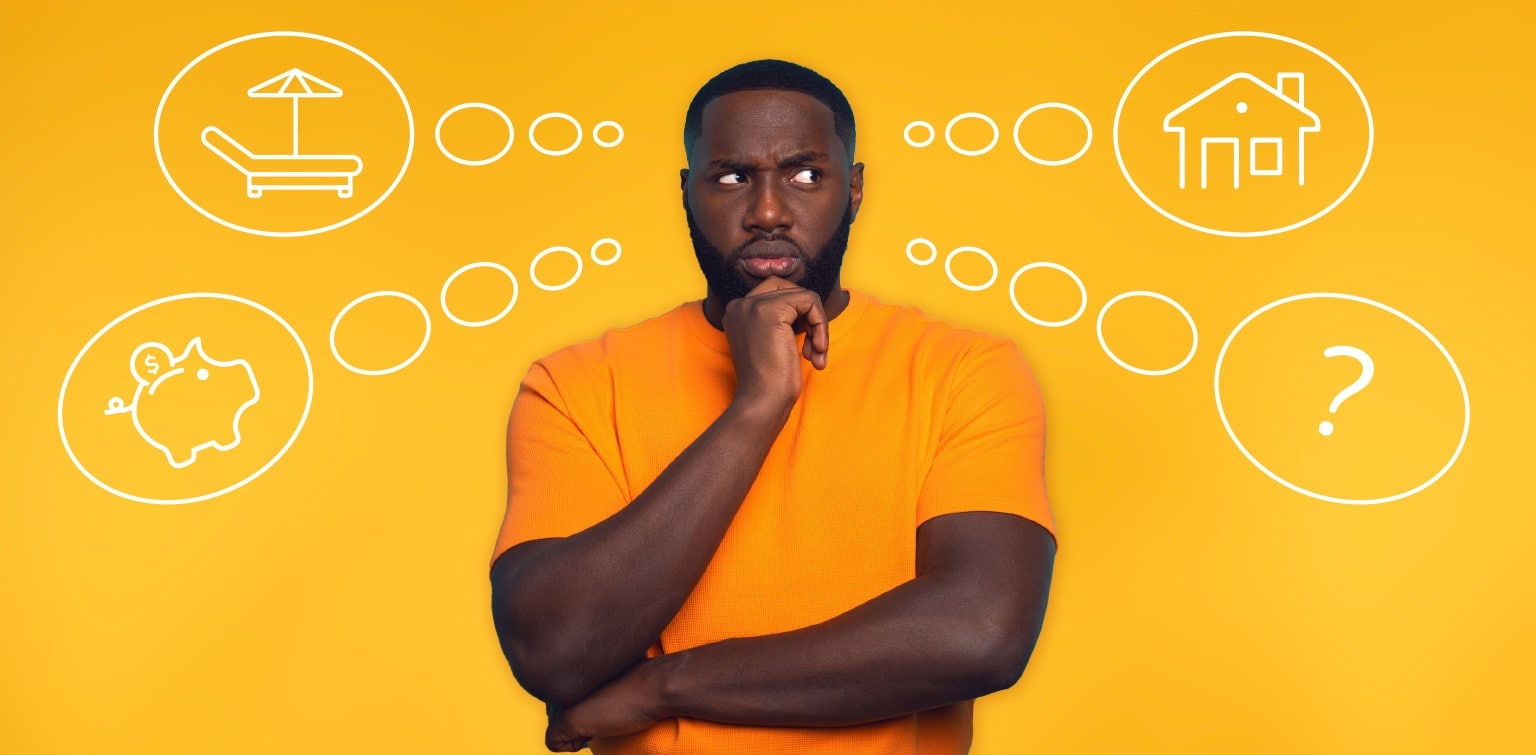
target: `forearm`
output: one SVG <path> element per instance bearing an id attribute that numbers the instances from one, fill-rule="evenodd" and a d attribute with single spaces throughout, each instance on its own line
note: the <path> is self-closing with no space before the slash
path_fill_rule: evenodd
<path id="1" fill-rule="evenodd" d="M 595 526 L 561 540 L 530 544 L 538 548 L 516 568 L 494 578 L 493 603 L 515 675 L 532 694 L 558 705 L 571 704 L 639 660 L 686 600 L 712 557 L 784 422 L 783 412 L 733 405 L 694 441 L 630 504 Z"/>
<path id="2" fill-rule="evenodd" d="M 1026 634 L 1006 632 L 1004 622 L 954 580 L 935 575 L 916 578 L 836 618 L 814 626 L 780 634 L 727 640 L 646 661 L 659 678 L 658 717 L 690 717 L 731 724 L 811 727 L 853 725 L 916 712 L 984 695 L 1012 685 L 1020 676 L 1038 635 L 1039 625 Z"/>

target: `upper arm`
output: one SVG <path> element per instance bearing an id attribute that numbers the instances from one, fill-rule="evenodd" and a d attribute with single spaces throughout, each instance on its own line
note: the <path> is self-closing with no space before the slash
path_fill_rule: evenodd
<path id="1" fill-rule="evenodd" d="M 622 508 L 626 500 L 610 468 L 584 427 L 602 427 L 601 409 L 564 396 L 546 367 L 535 362 L 521 384 L 510 412 L 507 430 L 507 499 L 504 517 L 492 553 L 493 565 L 512 547 L 533 540 L 566 537 L 594 525 Z"/>
<path id="2" fill-rule="evenodd" d="M 948 386 L 944 413 L 934 457 L 921 486 L 917 507 L 917 575 L 943 580 L 954 601 L 954 610 L 968 618 L 981 646 L 1004 667 L 1022 672 L 1043 622 L 1056 548 L 1055 532 L 1044 481 L 1045 420 L 1041 393 L 1021 352 L 1011 340 L 986 339 L 960 356 Z"/>
<path id="3" fill-rule="evenodd" d="M 953 599 L 953 612 L 967 616 L 976 648 L 994 664 L 1001 682 L 997 688 L 1009 686 L 1019 677 L 1034 648 L 1044 620 L 1056 549 L 1055 537 L 1037 523 L 1013 514 L 985 511 L 973 511 L 934 517 L 917 529 L 917 575 L 945 581 Z"/>
<path id="4" fill-rule="evenodd" d="M 988 511 L 1013 514 L 1030 520 L 1055 535 L 1044 477 L 1045 421 L 1043 402 L 1037 383 L 1019 348 L 1009 339 L 989 338 L 978 341 L 959 356 L 946 384 L 942 385 L 944 403 L 933 457 L 921 483 L 916 506 L 918 526 L 937 516 L 961 512 Z"/>

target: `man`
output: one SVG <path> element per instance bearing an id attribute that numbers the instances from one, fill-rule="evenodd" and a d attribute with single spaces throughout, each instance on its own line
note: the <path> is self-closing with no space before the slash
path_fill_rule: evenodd
<path id="1" fill-rule="evenodd" d="M 838 88 L 811 70 L 781 61 L 755 61 L 722 72 L 698 91 L 685 118 L 682 198 L 707 297 L 534 362 L 514 402 L 508 428 L 508 508 L 492 558 L 493 612 L 502 647 L 520 684 L 549 705 L 548 748 L 613 753 L 962 753 L 970 747 L 972 700 L 1018 681 L 1043 621 L 1055 545 L 1042 474 L 1044 424 L 1038 389 L 1017 347 L 1009 340 L 958 327 L 840 286 L 840 264 L 862 197 L 864 165 L 855 162 L 853 113 Z"/>

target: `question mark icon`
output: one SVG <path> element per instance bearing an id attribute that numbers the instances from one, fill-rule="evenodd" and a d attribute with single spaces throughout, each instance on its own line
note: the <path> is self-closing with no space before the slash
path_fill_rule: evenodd
<path id="1" fill-rule="evenodd" d="M 1374 364 L 1372 358 L 1363 350 L 1350 346 L 1332 346 L 1324 350 L 1324 357 L 1348 356 L 1361 364 L 1361 374 L 1356 380 L 1335 395 L 1329 406 L 1329 413 L 1333 414 L 1345 400 L 1364 389 L 1371 381 L 1374 375 Z M 1324 420 L 1319 425 L 1319 432 L 1324 436 L 1331 436 L 1335 430 L 1332 421 Z"/>

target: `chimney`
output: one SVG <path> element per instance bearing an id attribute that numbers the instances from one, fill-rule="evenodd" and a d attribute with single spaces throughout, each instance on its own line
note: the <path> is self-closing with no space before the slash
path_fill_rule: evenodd
<path id="1" fill-rule="evenodd" d="M 1299 105 L 1305 105 L 1304 98 L 1304 73 L 1280 73 L 1278 77 L 1277 88 L 1282 94 Z"/>

